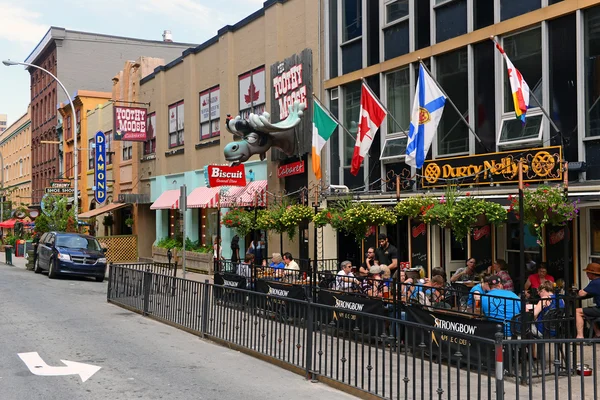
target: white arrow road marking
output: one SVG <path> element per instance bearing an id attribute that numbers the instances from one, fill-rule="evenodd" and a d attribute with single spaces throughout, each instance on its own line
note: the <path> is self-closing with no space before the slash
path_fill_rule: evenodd
<path id="1" fill-rule="evenodd" d="M 18 355 L 34 375 L 43 376 L 54 376 L 75 375 L 79 375 L 83 383 L 102 368 L 100 367 L 82 363 L 65 360 L 59 360 L 67 366 L 52 367 L 46 364 L 42 359 L 37 352 L 29 352 L 27 353 L 18 353 Z"/>

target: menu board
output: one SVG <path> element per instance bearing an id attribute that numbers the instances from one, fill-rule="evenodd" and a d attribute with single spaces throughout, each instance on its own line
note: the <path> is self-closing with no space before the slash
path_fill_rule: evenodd
<path id="1" fill-rule="evenodd" d="M 415 268 L 422 267 L 426 272 L 428 269 L 428 253 L 427 244 L 428 238 L 427 225 L 423 222 L 419 220 L 415 220 L 411 219 L 409 227 L 410 231 L 411 250 L 410 261 L 411 262 L 410 267 Z"/>

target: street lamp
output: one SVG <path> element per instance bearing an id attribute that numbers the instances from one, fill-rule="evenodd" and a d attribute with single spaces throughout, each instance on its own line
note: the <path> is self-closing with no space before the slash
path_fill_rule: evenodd
<path id="1" fill-rule="evenodd" d="M 76 118 L 76 111 L 69 93 L 63 84 L 57 77 L 47 70 L 39 66 L 33 64 L 8 60 L 5 60 L 1 62 L 6 66 L 21 65 L 38 69 L 50 75 L 60 86 L 69 100 L 72 114 L 72 128 L 74 135 L 74 185 L 74 189 L 75 221 L 77 229 L 79 229 L 78 218 L 78 208 L 79 204 L 78 197 L 78 150 Z"/>

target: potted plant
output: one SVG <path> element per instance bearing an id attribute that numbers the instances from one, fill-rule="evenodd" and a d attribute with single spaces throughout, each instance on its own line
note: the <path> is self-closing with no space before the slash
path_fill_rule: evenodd
<path id="1" fill-rule="evenodd" d="M 114 222 L 114 218 L 112 214 L 108 213 L 110 214 L 105 215 L 103 219 L 103 225 L 106 226 L 112 226 Z"/>
<path id="2" fill-rule="evenodd" d="M 507 211 L 499 204 L 487 201 L 483 199 L 472 197 L 467 191 L 466 197 L 462 198 L 456 202 L 451 218 L 451 226 L 457 238 L 462 239 L 470 235 L 474 227 L 483 226 L 489 224 L 500 225 L 506 221 L 507 215 Z"/>
<path id="3" fill-rule="evenodd" d="M 134 220 L 131 216 L 129 217 L 125 220 L 125 224 L 129 227 L 131 228 L 132 227 L 134 223 Z"/>
<path id="4" fill-rule="evenodd" d="M 537 242 L 540 246 L 544 247 L 543 234 L 543 230 L 546 225 L 559 226 L 563 226 L 577 217 L 579 210 L 579 200 L 570 201 L 566 198 L 563 188 L 559 185 L 555 186 L 541 185 L 534 189 L 530 189 L 527 184 L 523 196 L 523 203 L 524 207 L 523 212 L 524 223 L 532 227 L 537 237 Z M 510 206 L 510 211 L 513 211 L 518 219 L 519 213 L 519 204 L 518 197 L 513 196 L 509 196 Z"/>
<path id="5" fill-rule="evenodd" d="M 395 213 L 400 219 L 407 218 L 422 220 L 423 216 L 427 210 L 439 203 L 437 199 L 430 196 L 422 195 L 416 195 L 403 200 L 399 201 L 394 208 Z"/>
<path id="6" fill-rule="evenodd" d="M 439 202 L 430 207 L 426 208 L 422 217 L 424 222 L 437 225 L 443 228 L 454 228 L 453 223 L 453 219 L 459 195 L 455 186 L 449 186 L 446 190 L 445 195 L 443 195 Z"/>
<path id="7" fill-rule="evenodd" d="M 336 208 L 327 208 L 320 211 L 313 216 L 313 221 L 317 227 L 322 227 L 328 224 L 332 226 L 335 230 L 343 229 L 343 212 Z"/>
<path id="8" fill-rule="evenodd" d="M 357 240 L 361 240 L 366 236 L 371 226 L 391 225 L 397 223 L 397 218 L 394 212 L 388 209 L 365 202 L 355 202 L 345 210 L 342 217 L 343 219 L 343 229 L 349 233 L 353 234 Z"/>
<path id="9" fill-rule="evenodd" d="M 254 217 L 252 213 L 240 208 L 235 208 L 228 211 L 222 218 L 223 223 L 226 227 L 234 229 L 239 236 L 243 238 L 253 229 L 253 221 Z"/>

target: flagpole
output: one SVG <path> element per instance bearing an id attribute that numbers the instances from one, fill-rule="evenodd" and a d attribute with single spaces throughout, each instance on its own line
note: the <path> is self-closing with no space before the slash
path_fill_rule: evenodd
<path id="1" fill-rule="evenodd" d="M 556 125 L 543 105 L 535 95 L 534 90 L 530 90 L 529 93 L 530 95 L 533 99 L 537 103 L 543 114 L 549 121 L 553 129 L 560 135 L 563 146 L 568 144 L 568 139 L 564 137 L 562 133 Z M 498 46 L 499 44 L 496 40 L 494 36 L 490 36 L 490 38 L 494 43 L 494 44 Z M 529 107 L 529 105 L 526 106 Z"/>
<path id="2" fill-rule="evenodd" d="M 328 110 L 314 93 L 313 94 L 313 98 L 330 117 L 334 120 L 335 120 L 338 125 L 355 141 L 357 140 L 342 123 Z"/>
<path id="3" fill-rule="evenodd" d="M 448 102 L 450 103 L 457 113 L 462 121 L 465 123 L 469 130 L 480 144 L 482 145 L 486 152 L 491 152 L 487 147 L 482 141 L 473 128 L 467 121 L 454 103 L 441 86 L 437 80 L 433 76 L 431 72 L 423 62 L 419 56 L 418 60 L 420 64 L 427 72 L 430 76 L 436 83 L 441 92 L 444 94 Z"/>
<path id="4" fill-rule="evenodd" d="M 407 132 L 394 117 L 387 107 L 385 106 L 381 100 L 373 91 L 370 87 L 367 82 L 364 78 L 360 78 L 365 86 L 374 98 L 378 99 L 380 104 L 382 107 L 387 113 L 387 114 L 396 124 L 402 131 L 403 132 Z M 404 137 L 407 137 L 406 133 Z"/>

